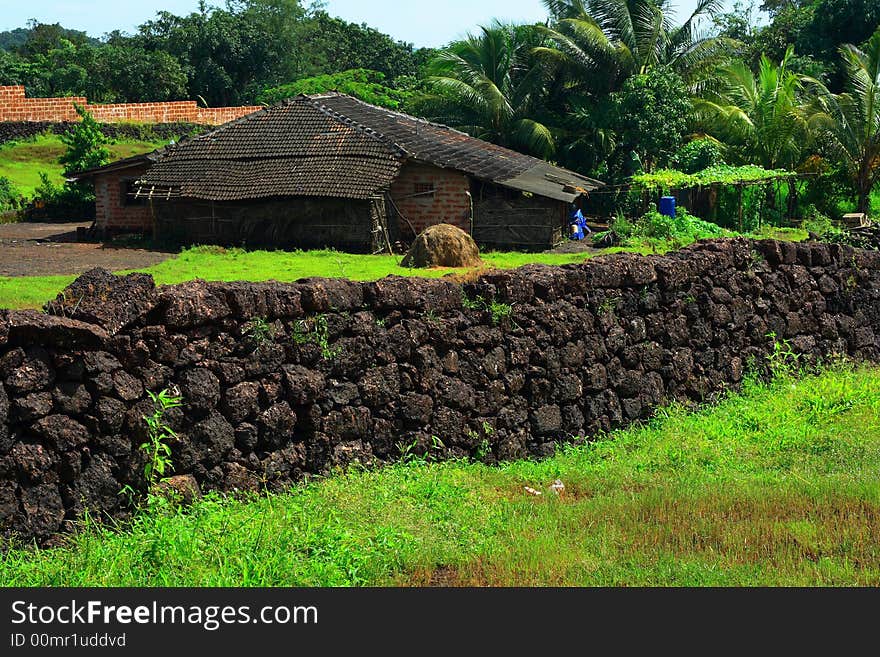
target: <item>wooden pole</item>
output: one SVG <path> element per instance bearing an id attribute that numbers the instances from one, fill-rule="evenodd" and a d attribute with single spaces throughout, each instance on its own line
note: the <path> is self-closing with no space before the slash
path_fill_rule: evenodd
<path id="1" fill-rule="evenodd" d="M 738 232 L 743 233 L 743 190 L 744 188 L 742 184 L 737 185 L 738 193 Z"/>

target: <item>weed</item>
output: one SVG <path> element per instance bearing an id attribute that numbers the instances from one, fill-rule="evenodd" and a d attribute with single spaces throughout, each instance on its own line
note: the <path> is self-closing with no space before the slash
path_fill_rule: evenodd
<path id="1" fill-rule="evenodd" d="M 471 310 L 478 310 L 490 313 L 493 325 L 499 325 L 504 320 L 510 321 L 513 326 L 519 328 L 512 319 L 513 313 L 513 305 L 500 302 L 494 299 L 490 301 L 479 295 L 472 299 L 462 292 L 462 304 L 464 308 Z"/>
<path id="2" fill-rule="evenodd" d="M 177 434 L 165 422 L 165 414 L 169 409 L 181 406 L 182 398 L 178 395 L 171 394 L 168 389 L 164 389 L 157 394 L 148 390 L 148 394 L 153 402 L 155 408 L 151 416 L 142 416 L 148 427 L 148 440 L 139 446 L 147 455 L 147 461 L 144 467 L 144 474 L 150 491 L 173 469 L 171 455 L 171 448 L 169 443 L 177 438 Z"/>
<path id="3" fill-rule="evenodd" d="M 321 314 L 309 319 L 298 320 L 292 327 L 292 337 L 297 344 L 313 343 L 319 346 L 321 350 L 322 358 L 329 360 L 335 358 L 339 353 L 340 349 L 331 347 L 329 343 L 329 328 L 327 318 L 325 314 Z"/>
<path id="4" fill-rule="evenodd" d="M 614 310 L 620 301 L 620 298 L 616 297 L 606 297 L 603 301 L 598 308 L 598 314 L 602 315 L 611 314 Z"/>
<path id="5" fill-rule="evenodd" d="M 491 450 L 490 437 L 494 434 L 495 430 L 489 422 L 484 420 L 482 423 L 481 428 L 484 436 L 477 449 L 477 458 L 481 460 L 491 454 Z"/>
<path id="6" fill-rule="evenodd" d="M 462 306 L 466 309 L 471 310 L 485 310 L 485 300 L 479 295 L 472 299 L 462 290 L 461 297 Z"/>
<path id="7" fill-rule="evenodd" d="M 246 336 L 259 348 L 273 340 L 276 333 L 276 329 L 274 325 L 266 321 L 266 319 L 259 317 L 255 317 L 244 324 L 242 333 Z"/>
<path id="8" fill-rule="evenodd" d="M 419 439 L 414 439 L 408 443 L 398 442 L 397 447 L 400 453 L 400 462 L 407 464 L 426 464 L 430 462 L 438 461 L 445 447 L 441 439 L 435 435 L 431 435 L 429 442 L 423 455 L 419 453 Z"/>
<path id="9" fill-rule="evenodd" d="M 124 499 L 126 506 L 133 508 L 136 506 L 136 501 L 138 497 L 137 491 L 130 485 L 126 483 L 120 490 L 120 491 L 116 494 Z"/>
<path id="10" fill-rule="evenodd" d="M 767 355 L 770 371 L 774 378 L 795 373 L 802 355 L 795 352 L 790 341 L 786 339 L 777 339 L 777 334 L 774 332 L 769 332 L 765 336 L 773 340 L 773 349 L 771 353 Z"/>
<path id="11" fill-rule="evenodd" d="M 503 320 L 510 320 L 513 312 L 513 306 L 509 304 L 498 302 L 493 300 L 489 305 L 489 312 L 491 313 L 493 324 L 498 325 Z"/>

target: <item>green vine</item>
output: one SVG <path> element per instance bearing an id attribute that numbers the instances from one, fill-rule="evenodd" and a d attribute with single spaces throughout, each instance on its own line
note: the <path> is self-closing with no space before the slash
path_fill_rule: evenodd
<path id="1" fill-rule="evenodd" d="M 789 171 L 778 169 L 770 170 L 754 165 L 739 166 L 721 165 L 716 165 L 693 174 L 688 174 L 672 169 L 663 169 L 650 173 L 633 176 L 631 182 L 633 187 L 651 191 L 663 191 L 715 185 L 770 182 L 791 177 L 796 174 Z"/>

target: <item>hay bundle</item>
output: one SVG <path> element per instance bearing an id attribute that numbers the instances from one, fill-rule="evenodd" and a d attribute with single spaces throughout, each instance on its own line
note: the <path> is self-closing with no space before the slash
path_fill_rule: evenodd
<path id="1" fill-rule="evenodd" d="M 475 267 L 483 264 L 479 256 L 479 250 L 472 237 L 459 228 L 449 224 L 441 223 L 428 228 L 417 237 L 402 261 L 401 266 L 422 268 L 435 266 L 446 267 Z"/>

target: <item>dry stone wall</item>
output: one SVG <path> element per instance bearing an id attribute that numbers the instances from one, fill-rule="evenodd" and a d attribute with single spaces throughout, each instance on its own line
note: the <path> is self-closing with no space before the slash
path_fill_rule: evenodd
<path id="1" fill-rule="evenodd" d="M 673 400 L 703 401 L 741 381 L 748 367 L 764 367 L 773 348 L 772 332 L 812 360 L 837 354 L 876 361 L 880 356 L 880 255 L 837 245 L 738 240 L 707 241 L 665 256 L 613 255 L 566 267 L 531 266 L 486 274 L 469 283 L 392 277 L 373 282 L 310 278 L 292 284 L 191 282 L 157 289 L 148 275 L 118 277 L 97 269 L 80 278 L 43 312 L 4 312 L 0 318 L 0 523 L 3 532 L 45 541 L 74 522 L 87 507 L 95 515 L 124 515 L 122 487 L 143 491 L 145 416 L 153 410 L 147 391 L 179 390 L 184 406 L 168 412 L 167 421 L 180 435 L 173 445 L 174 473 L 191 476 L 202 490 L 282 490 L 309 473 L 323 473 L 356 460 L 368 464 L 397 460 L 403 447 L 421 453 L 434 448 L 438 457 L 485 456 L 488 460 L 552 454 L 555 443 L 647 418 L 658 405 Z"/>

